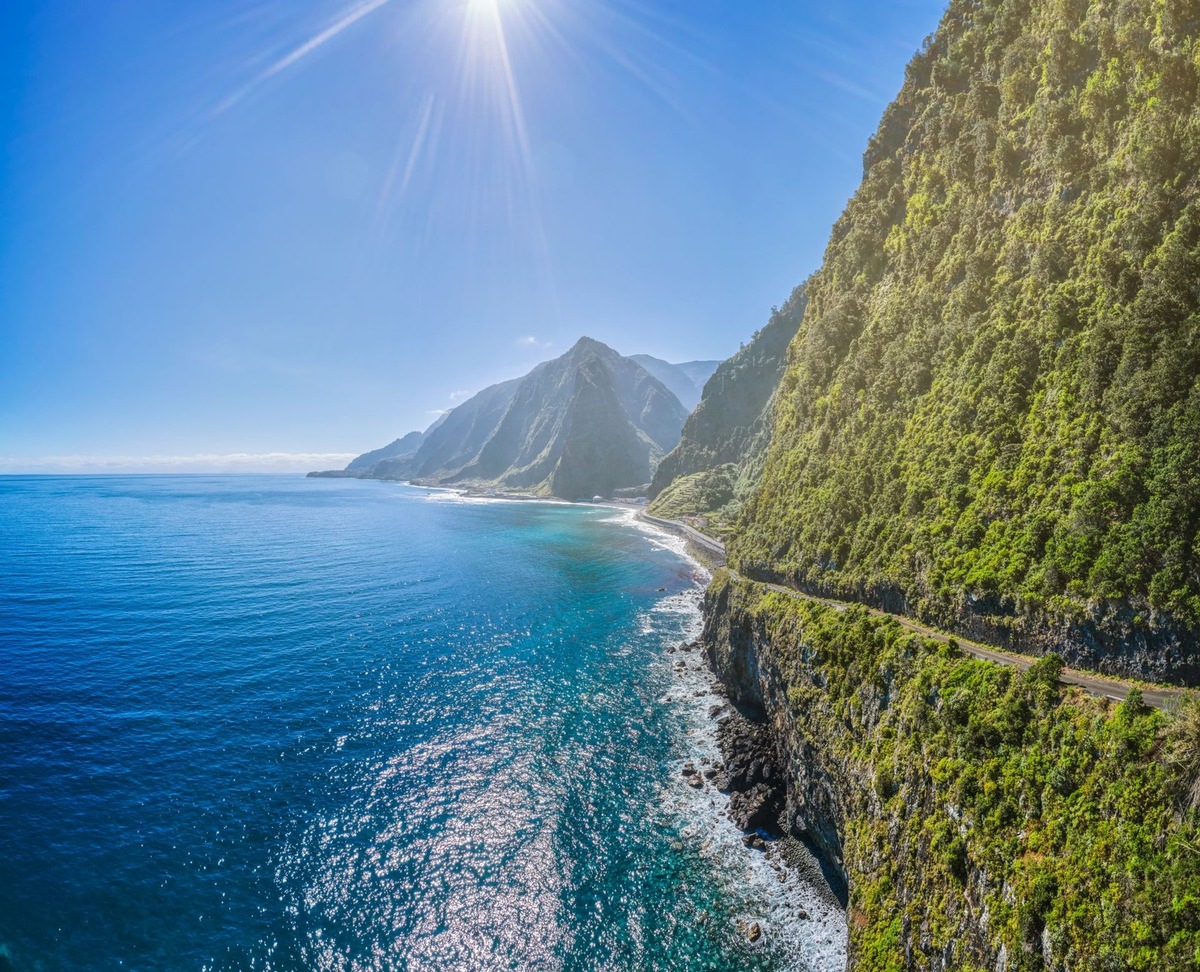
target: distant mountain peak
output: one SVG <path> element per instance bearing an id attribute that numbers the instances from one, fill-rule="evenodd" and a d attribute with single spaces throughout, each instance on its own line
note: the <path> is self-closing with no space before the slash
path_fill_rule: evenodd
<path id="1" fill-rule="evenodd" d="M 648 484 L 660 459 L 675 446 L 688 411 L 669 386 L 636 361 L 585 334 L 566 353 L 536 366 L 524 377 L 487 388 L 455 408 L 427 430 L 416 452 L 369 464 L 366 456 L 354 461 L 354 470 L 373 478 L 403 479 L 438 485 L 462 484 L 575 499 Z"/>
<path id="2" fill-rule="evenodd" d="M 705 384 L 722 362 L 715 360 L 702 360 L 673 363 L 645 354 L 637 354 L 630 357 L 666 386 L 690 412 L 700 401 Z"/>

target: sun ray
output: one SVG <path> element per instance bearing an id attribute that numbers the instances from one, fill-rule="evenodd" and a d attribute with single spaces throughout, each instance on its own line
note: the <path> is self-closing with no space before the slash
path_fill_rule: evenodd
<path id="1" fill-rule="evenodd" d="M 628 0 L 594 0 L 586 3 L 541 0 L 342 0 L 333 19 L 302 41 L 276 47 L 272 56 L 262 58 L 246 83 L 208 113 L 208 122 L 235 107 L 276 77 L 295 71 L 337 37 L 372 15 L 384 17 L 375 36 L 392 41 L 398 54 L 393 63 L 395 86 L 384 125 L 399 123 L 396 141 L 380 153 L 376 198 L 364 214 L 361 265 L 390 260 L 396 243 L 418 244 L 422 235 L 442 233 L 456 223 L 465 255 L 498 245 L 523 249 L 531 277 L 540 283 L 557 318 L 559 310 L 549 226 L 542 211 L 547 199 L 534 149 L 555 138 L 531 116 L 545 103 L 545 83 L 582 88 L 598 81 L 597 72 L 623 76 L 686 124 L 700 125 L 680 95 L 684 78 L 658 55 L 669 48 L 671 63 L 699 71 L 709 70 L 698 55 L 702 43 L 680 43 L 676 38 L 700 39 L 693 22 L 676 20 Z M 413 195 L 425 183 L 442 186 L 421 204 Z"/>
<path id="2" fill-rule="evenodd" d="M 210 113 L 214 116 L 220 115 L 232 108 L 265 82 L 285 71 L 365 17 L 393 1 L 391 0 L 364 0 L 328 27 L 315 35 L 263 70 L 250 82 L 218 104 Z"/>
<path id="3" fill-rule="evenodd" d="M 380 193 L 373 221 L 373 236 L 380 236 L 385 229 L 390 213 L 406 194 L 418 164 L 423 155 L 437 104 L 434 94 L 427 94 L 422 105 L 415 134 L 408 145 L 407 158 L 403 150 L 406 140 L 403 136 L 398 140 L 397 148 Z M 403 172 L 400 164 L 404 159 Z"/>

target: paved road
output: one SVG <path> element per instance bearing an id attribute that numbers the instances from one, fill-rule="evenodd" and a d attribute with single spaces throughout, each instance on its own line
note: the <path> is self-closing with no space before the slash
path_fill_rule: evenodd
<path id="1" fill-rule="evenodd" d="M 1142 684 L 1137 686 L 1129 682 L 1076 669 L 1063 668 L 1059 682 L 1080 687 L 1095 695 L 1118 701 L 1123 701 L 1133 687 L 1141 688 L 1144 703 L 1161 709 L 1166 708 L 1171 701 L 1185 694 L 1185 690 L 1168 686 Z M 969 640 L 930 628 L 901 615 L 895 615 L 873 608 L 866 609 L 874 617 L 892 618 L 905 628 L 944 643 L 954 640 L 963 651 L 974 657 L 1026 670 L 1038 659 Z M 723 543 L 705 535 L 683 522 L 656 517 L 640 511 L 642 519 L 681 534 L 702 548 L 721 566 L 725 564 L 725 548 Z M 808 595 L 781 584 L 767 583 L 769 588 L 791 596 L 823 604 L 844 611 L 852 603 Z M 741 576 L 730 570 L 734 577 Z"/>
<path id="2" fill-rule="evenodd" d="M 684 522 L 656 517 L 640 510 L 638 517 L 646 521 L 683 535 L 688 540 L 699 546 L 718 567 L 724 566 L 726 562 L 725 547 L 723 543 L 698 531 Z"/>

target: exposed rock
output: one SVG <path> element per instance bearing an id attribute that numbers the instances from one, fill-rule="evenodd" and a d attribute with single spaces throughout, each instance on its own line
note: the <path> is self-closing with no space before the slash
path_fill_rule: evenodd
<path id="1" fill-rule="evenodd" d="M 737 791 L 731 794 L 729 806 L 729 817 L 734 824 L 744 831 L 763 831 L 778 833 L 780 829 L 779 818 L 784 809 L 785 792 L 782 786 L 769 786 L 763 783 L 758 783 L 743 791 Z"/>
<path id="2" fill-rule="evenodd" d="M 724 791 L 744 791 L 759 783 L 767 783 L 777 777 L 774 743 L 769 727 L 765 724 L 753 722 L 741 713 L 735 711 L 730 717 L 719 724 L 717 737 L 724 759 L 723 772 L 718 782 L 719 788 Z"/>

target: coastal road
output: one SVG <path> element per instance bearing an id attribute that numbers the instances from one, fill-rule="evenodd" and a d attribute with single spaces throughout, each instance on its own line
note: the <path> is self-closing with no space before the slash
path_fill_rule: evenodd
<path id="1" fill-rule="evenodd" d="M 717 567 L 725 566 L 726 562 L 725 546 L 722 542 L 704 534 L 683 522 L 653 516 L 643 511 L 639 511 L 637 515 L 641 519 L 682 535 L 701 549 L 713 563 Z"/>
<path id="2" fill-rule="evenodd" d="M 1145 704 L 1164 710 L 1174 700 L 1184 695 L 1185 689 L 1145 683 L 1137 684 L 1082 670 L 1063 668 L 1059 679 L 1061 683 L 1080 687 L 1092 694 L 1116 701 L 1123 701 L 1134 687 L 1139 688 Z M 1039 659 L 969 640 L 927 627 L 905 616 L 892 614 L 867 606 L 866 611 L 872 616 L 892 619 L 907 629 L 943 643 L 954 641 L 964 652 L 973 657 L 1026 670 Z M 725 566 L 726 560 L 724 544 L 681 521 L 666 519 L 640 512 L 638 516 L 646 521 L 680 534 L 699 547 L 719 566 Z M 790 596 L 822 604 L 843 612 L 851 603 L 807 594 L 777 583 L 760 582 L 772 589 Z M 736 579 L 741 577 L 730 568 L 730 572 Z"/>

